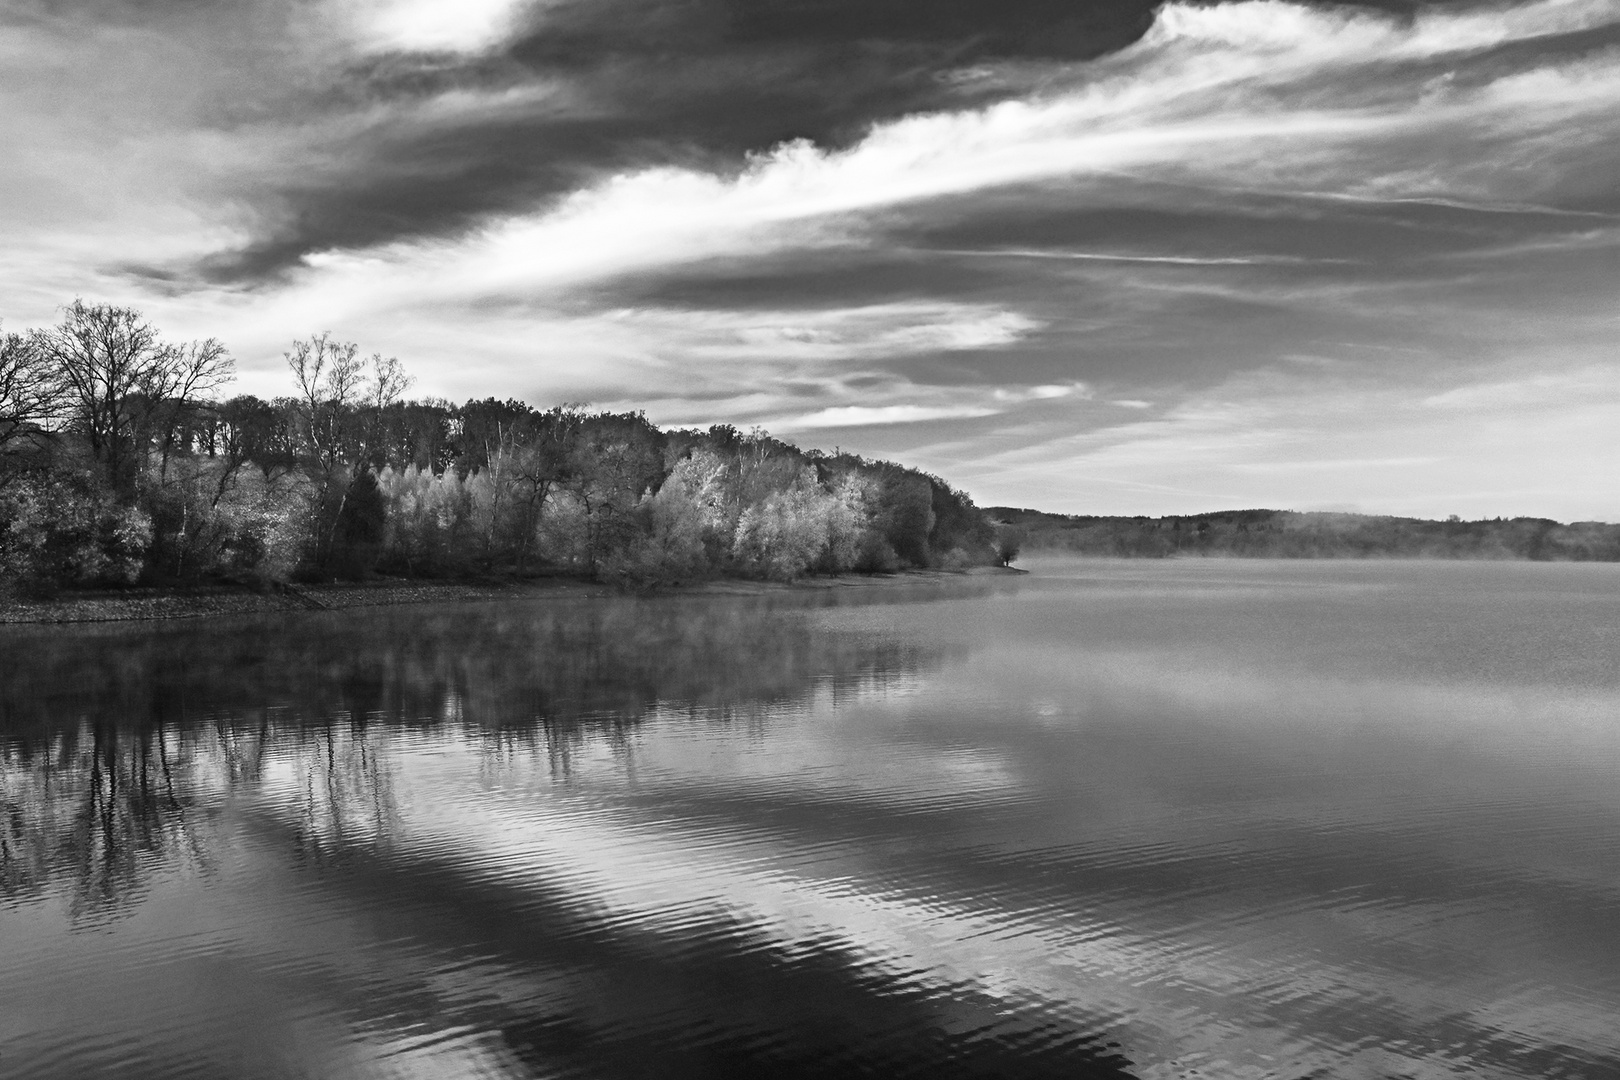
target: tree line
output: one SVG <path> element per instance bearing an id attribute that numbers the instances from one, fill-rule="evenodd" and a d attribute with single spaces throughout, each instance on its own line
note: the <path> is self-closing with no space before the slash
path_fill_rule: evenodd
<path id="1" fill-rule="evenodd" d="M 1280 558 L 1399 558 L 1516 559 L 1562 561 L 1620 561 L 1620 525 L 1597 522 L 1562 523 L 1533 517 L 1434 520 L 1344 513 L 1278 511 L 1263 509 L 1158 517 L 1117 517 L 1051 514 L 1025 508 L 991 507 L 985 513 L 996 522 L 1001 549 L 1054 551 L 1091 556 L 1156 557 L 1191 555 Z"/>
<path id="2" fill-rule="evenodd" d="M 789 580 L 811 574 L 963 566 L 996 561 L 994 530 L 966 494 L 927 473 L 850 454 L 802 450 L 756 429 L 662 430 L 639 412 L 595 412 L 571 403 L 541 410 L 518 400 L 407 400 L 411 379 L 400 362 L 322 333 L 297 341 L 285 353 L 291 392 L 271 400 L 219 394 L 234 376 L 234 361 L 218 340 L 170 342 L 134 309 L 74 301 L 54 326 L 0 334 L 0 589 L 46 594 L 63 588 L 216 581 L 256 584 L 391 575 L 423 577 L 569 575 L 639 585 L 725 575 Z"/>

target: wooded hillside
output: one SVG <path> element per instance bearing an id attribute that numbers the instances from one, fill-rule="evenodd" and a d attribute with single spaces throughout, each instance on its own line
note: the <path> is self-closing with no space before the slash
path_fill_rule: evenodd
<path id="1" fill-rule="evenodd" d="M 1468 521 L 1452 518 L 1445 521 L 1342 513 L 1308 513 L 1260 509 L 1153 518 L 1063 515 L 1022 508 L 990 507 L 984 513 L 996 525 L 1001 544 L 1026 551 L 1059 551 L 1092 556 L 1159 557 L 1178 555 L 1212 555 L 1285 558 L 1361 558 L 1384 557 L 1620 561 L 1620 525 L 1595 522 L 1565 523 L 1529 517 Z"/>
<path id="2" fill-rule="evenodd" d="M 0 336 L 0 588 L 39 593 L 67 587 L 143 582 L 319 580 L 385 574 L 431 577 L 568 574 L 633 584 L 722 575 L 790 579 L 807 574 L 968 565 L 994 561 L 993 529 L 968 497 L 939 478 L 884 461 L 802 450 L 756 429 L 663 430 L 636 412 L 596 412 L 570 404 L 541 409 L 517 400 L 406 400 L 410 380 L 400 363 L 323 334 L 295 342 L 286 354 L 290 394 L 270 400 L 218 393 L 233 375 L 232 359 L 217 340 L 173 344 L 131 309 L 75 302 L 57 326 Z"/>

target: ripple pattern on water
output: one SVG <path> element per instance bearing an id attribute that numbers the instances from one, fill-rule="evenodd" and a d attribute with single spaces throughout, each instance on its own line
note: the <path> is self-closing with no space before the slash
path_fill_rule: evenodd
<path id="1" fill-rule="evenodd" d="M 765 1077 L 1620 1076 L 1620 665 L 1620 577 L 1609 567 L 1072 564 L 1018 583 L 858 598 L 675 598 L 325 613 L 186 627 L 0 633 L 0 1075 L 23 1077 Z"/>

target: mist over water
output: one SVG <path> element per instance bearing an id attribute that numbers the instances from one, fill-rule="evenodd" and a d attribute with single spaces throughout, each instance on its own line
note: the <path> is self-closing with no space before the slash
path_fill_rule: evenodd
<path id="1" fill-rule="evenodd" d="M 1171 1077 L 1620 1076 L 1620 565 L 1047 560 L 1025 577 L 849 590 L 409 607 L 144 626 L 0 628 L 0 1072 L 5 1077 Z"/>

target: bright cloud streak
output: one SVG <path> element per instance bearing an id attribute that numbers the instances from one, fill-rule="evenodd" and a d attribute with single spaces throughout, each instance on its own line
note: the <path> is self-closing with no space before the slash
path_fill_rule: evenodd
<path id="1" fill-rule="evenodd" d="M 513 30 L 520 14 L 527 5 L 526 0 L 351 0 L 344 11 L 356 36 L 370 49 L 396 50 L 476 52 L 496 44 Z"/>
<path id="2" fill-rule="evenodd" d="M 800 417 L 782 420 L 773 426 L 784 431 L 797 431 L 818 429 L 913 423 L 930 420 L 967 418 L 992 415 L 996 410 L 977 406 L 929 406 L 903 404 L 877 407 L 863 406 L 832 407 Z"/>

